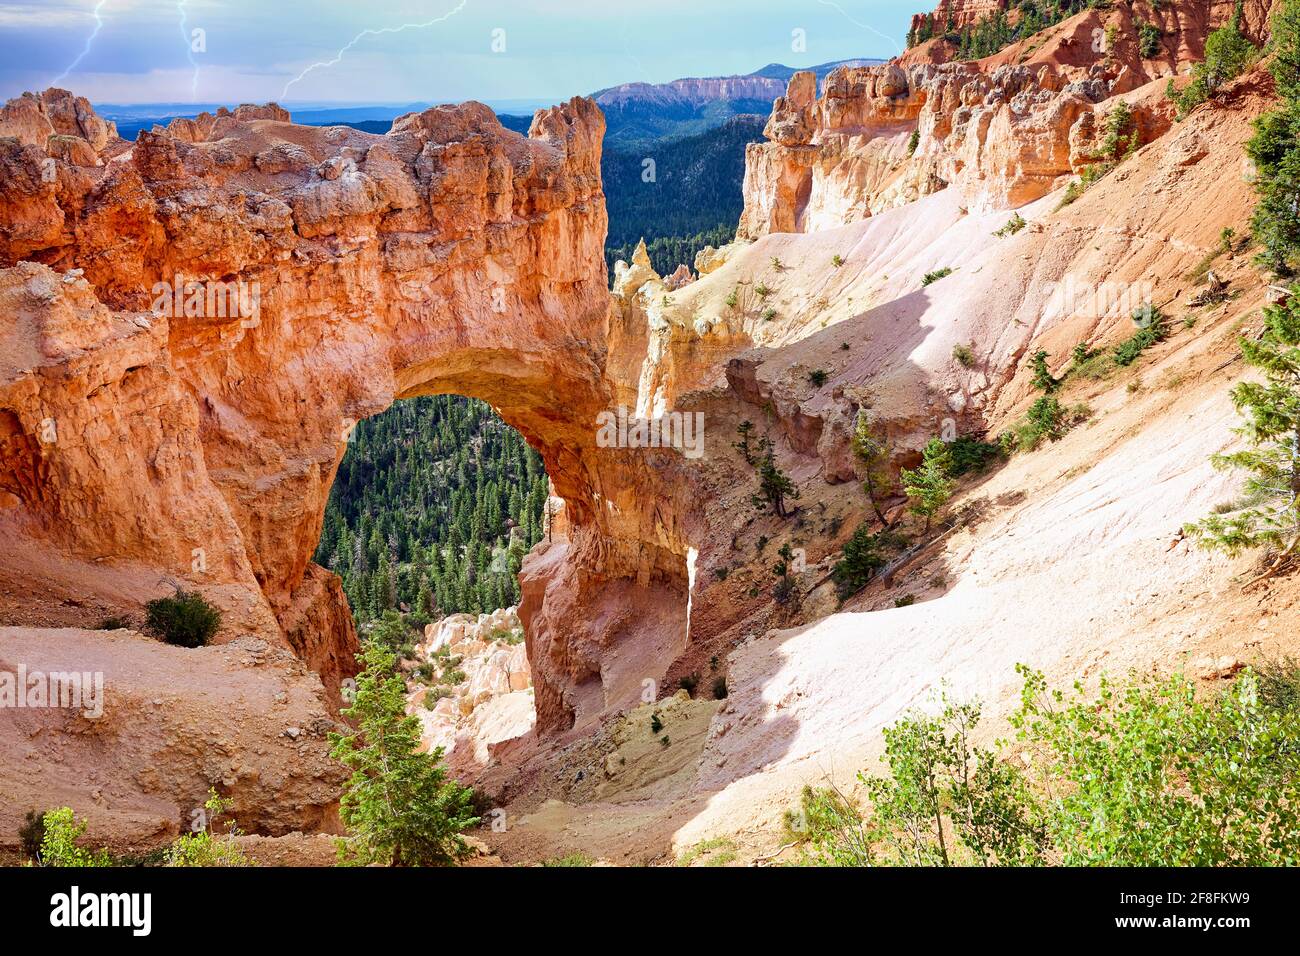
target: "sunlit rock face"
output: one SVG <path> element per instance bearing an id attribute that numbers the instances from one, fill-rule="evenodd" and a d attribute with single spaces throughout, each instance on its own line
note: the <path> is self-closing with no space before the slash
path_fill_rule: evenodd
<path id="1" fill-rule="evenodd" d="M 565 514 L 562 530 L 525 567 L 523 618 L 541 729 L 562 729 L 576 720 L 576 691 L 598 711 L 609 704 L 599 660 L 609 647 L 650 627 L 684 633 L 685 617 L 664 597 L 662 614 L 618 622 L 598 608 L 615 594 L 682 590 L 685 548 L 673 511 L 655 506 L 653 462 L 663 453 L 598 447 L 595 419 L 629 388 L 618 378 L 642 359 L 610 361 L 607 326 L 609 296 L 603 259 L 606 218 L 599 168 L 604 119 L 593 103 L 581 98 L 537 114 L 527 138 L 503 129 L 489 108 L 474 102 L 401 117 L 387 135 L 293 125 L 279 106 L 247 107 L 172 123 L 126 144 L 80 100 L 50 91 L 13 100 L 0 116 L 0 176 L 0 337 L 0 520 L 5 530 L 0 572 L 11 585 L 39 579 L 60 620 L 46 622 L 22 599 L 3 609 L 7 623 L 80 623 L 66 601 L 87 598 L 131 610 L 176 586 L 198 588 L 226 611 L 221 641 L 250 632 L 288 646 L 318 673 L 335 704 L 341 679 L 355 670 L 356 638 L 337 578 L 311 563 L 331 482 L 354 424 L 408 395 L 459 393 L 487 400 L 540 451 Z"/>

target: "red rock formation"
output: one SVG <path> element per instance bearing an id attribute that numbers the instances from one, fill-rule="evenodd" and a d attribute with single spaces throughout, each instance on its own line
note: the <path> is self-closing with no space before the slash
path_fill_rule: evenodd
<path id="1" fill-rule="evenodd" d="M 981 20 L 1000 11 L 1006 10 L 1009 5 L 1008 0 L 941 0 L 935 10 L 929 14 L 915 14 L 912 19 L 911 30 L 916 31 L 928 22 L 936 33 L 947 29 L 959 29 L 976 24 Z"/>
<path id="2" fill-rule="evenodd" d="M 805 232 L 848 223 L 950 186 L 960 189 L 968 209 L 1012 208 L 1037 199 L 1092 162 L 1099 117 L 1113 109 L 1113 97 L 1123 95 L 1134 107 L 1142 143 L 1148 142 L 1169 127 L 1173 112 L 1153 83 L 1172 69 L 1160 62 L 1092 48 L 1092 31 L 1101 32 L 1099 14 L 1090 10 L 1052 29 L 1090 37 L 1074 65 L 993 57 L 977 63 L 929 63 L 907 58 L 880 67 L 839 68 L 828 76 L 820 99 L 811 73 L 797 74 L 786 96 L 777 100 L 765 132 L 770 142 L 748 146 L 744 209 L 738 235 L 750 239 L 773 232 Z"/>
<path id="3" fill-rule="evenodd" d="M 599 172 L 603 118 L 591 101 L 580 99 L 536 114 L 529 138 L 504 130 L 487 107 L 473 103 L 403 116 L 388 135 L 294 126 L 279 107 L 245 107 L 143 133 L 133 147 L 95 135 L 93 118 L 78 119 L 101 166 L 75 167 L 53 150 L 41 119 L 57 130 L 79 111 L 58 92 L 13 101 L 4 113 L 28 132 L 0 143 L 0 262 L 1 334 L 6 344 L 0 376 L 0 490 L 7 547 L 0 557 L 0 579 L 21 583 L 41 575 L 55 597 L 92 593 L 128 609 L 178 583 L 198 587 L 227 609 L 225 639 L 249 630 L 290 645 L 334 689 L 353 666 L 354 634 L 335 578 L 311 564 L 330 484 L 353 424 L 405 396 L 454 392 L 488 400 L 541 451 L 571 529 L 526 569 L 523 605 L 541 727 L 559 729 L 576 719 L 579 685 L 585 714 L 611 703 L 602 690 L 602 654 L 648 627 L 684 634 L 684 612 L 664 598 L 660 616 L 602 612 L 600 607 L 663 587 L 676 595 L 684 577 L 682 533 L 648 493 L 653 455 L 595 447 L 596 415 L 619 389 L 606 376 L 605 214 Z M 214 309 L 213 289 L 254 308 Z M 29 624 L 16 600 L 5 621 Z M 58 437 L 41 439 L 49 421 Z"/>

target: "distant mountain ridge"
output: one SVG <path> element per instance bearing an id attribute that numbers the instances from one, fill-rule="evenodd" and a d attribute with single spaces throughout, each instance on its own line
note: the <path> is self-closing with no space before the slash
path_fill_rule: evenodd
<path id="1" fill-rule="evenodd" d="M 800 69 L 772 63 L 750 74 L 712 77 L 682 78 L 663 83 L 631 82 L 600 90 L 592 95 L 607 118 L 606 142 L 611 144 L 631 147 L 667 137 L 694 135 L 715 127 L 736 115 L 753 114 L 764 116 L 770 113 L 774 101 L 785 93 L 788 81 Z M 806 68 L 814 72 L 820 80 L 837 67 L 878 64 L 885 61 L 874 59 L 853 59 L 825 63 Z"/>
<path id="2" fill-rule="evenodd" d="M 797 72 L 810 69 L 820 80 L 839 66 L 878 65 L 885 60 L 861 58 L 828 62 L 807 68 L 795 68 L 776 63 L 769 64 L 749 74 L 698 78 L 681 78 L 664 83 L 629 82 L 598 91 L 591 95 L 600 106 L 621 104 L 633 99 L 652 99 L 662 101 L 685 101 L 697 106 L 709 101 L 721 99 L 765 99 L 769 102 L 784 93 L 789 79 Z"/>

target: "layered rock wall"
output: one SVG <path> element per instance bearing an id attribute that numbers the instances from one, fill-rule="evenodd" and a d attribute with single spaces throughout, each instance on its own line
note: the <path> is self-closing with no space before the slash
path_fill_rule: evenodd
<path id="1" fill-rule="evenodd" d="M 355 635 L 336 578 L 311 563 L 331 482 L 354 423 L 407 396 L 453 392 L 486 399 L 539 450 L 566 512 L 567 530 L 523 605 L 541 727 L 562 729 L 576 719 L 571 688 L 591 684 L 593 706 L 605 706 L 599 657 L 607 641 L 634 637 L 640 622 L 624 622 L 616 634 L 586 625 L 614 582 L 646 590 L 680 588 L 686 552 L 678 519 L 647 497 L 654 455 L 596 447 L 595 420 L 619 392 L 617 368 L 607 377 L 607 292 L 602 251 L 607 224 L 599 173 L 603 118 L 594 104 L 581 98 L 537 114 L 528 138 L 504 129 L 485 105 L 441 107 L 398 119 L 388 135 L 295 126 L 278 106 L 246 107 L 173 123 L 122 144 L 82 101 L 51 91 L 11 102 L 0 121 L 23 134 L 0 140 L 0 288 L 4 358 L 0 374 L 0 519 L 11 544 L 0 557 L 0 575 L 11 581 L 46 579 L 53 598 L 89 591 L 130 608 L 175 586 L 197 587 L 226 610 L 225 640 L 249 631 L 288 644 L 321 676 L 331 694 L 354 666 Z M 81 131 L 76 150 L 53 147 L 63 129 Z M 4 613 L 23 624 L 21 603 Z"/>

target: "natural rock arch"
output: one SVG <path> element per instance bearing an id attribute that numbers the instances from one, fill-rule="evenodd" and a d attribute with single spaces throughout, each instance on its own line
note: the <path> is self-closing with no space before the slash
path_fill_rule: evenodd
<path id="1" fill-rule="evenodd" d="M 50 592 L 85 590 L 128 606 L 176 582 L 199 587 L 226 609 L 227 637 L 250 632 L 280 637 L 321 676 L 331 696 L 354 666 L 355 636 L 337 578 L 311 563 L 329 490 L 351 426 L 403 397 L 453 392 L 487 400 L 539 450 L 566 511 L 562 539 L 533 553 L 520 576 L 540 727 L 556 731 L 633 695 L 643 675 L 603 673 L 602 656 L 613 642 L 639 640 L 668 663 L 685 642 L 685 508 L 659 508 L 656 495 L 674 495 L 673 454 L 597 448 L 595 416 L 636 384 L 611 380 L 607 358 L 609 300 L 603 257 L 606 217 L 599 171 L 603 116 L 589 99 L 538 112 L 527 138 L 503 129 L 488 107 L 472 103 L 403 116 L 384 137 L 345 128 L 297 127 L 273 104 L 177 121 L 126 144 L 81 99 L 51 91 L 12 101 L 0 115 L 0 220 L 0 324 L 15 359 L 0 380 L 1 447 L 30 448 L 46 422 L 56 429 L 29 466 L 7 454 L 0 475 L 0 520 L 14 545 L 0 556 L 0 573 L 21 580 L 24 554 L 46 552 Z M 242 292 L 243 310 L 213 308 L 213 289 Z M 87 142 L 86 150 L 66 149 L 69 136 Z"/>

